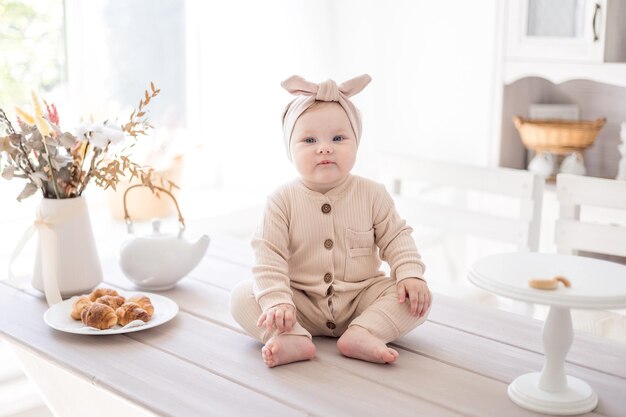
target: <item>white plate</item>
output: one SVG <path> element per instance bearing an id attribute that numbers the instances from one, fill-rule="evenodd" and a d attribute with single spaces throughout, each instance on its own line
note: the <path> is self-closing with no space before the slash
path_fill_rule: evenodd
<path id="1" fill-rule="evenodd" d="M 102 330 L 86 326 L 79 320 L 74 320 L 70 315 L 74 301 L 78 297 L 74 297 L 52 306 L 44 313 L 44 321 L 51 327 L 60 331 L 76 334 L 98 335 L 119 334 L 140 331 L 158 326 L 170 320 L 175 317 L 179 310 L 178 305 L 172 300 L 166 297 L 152 293 L 144 292 L 133 293 L 118 290 L 118 293 L 126 298 L 141 294 L 149 297 L 154 308 L 154 313 L 150 321 L 146 323 L 138 320 L 134 321 L 123 327 L 116 325 L 110 329 Z"/>

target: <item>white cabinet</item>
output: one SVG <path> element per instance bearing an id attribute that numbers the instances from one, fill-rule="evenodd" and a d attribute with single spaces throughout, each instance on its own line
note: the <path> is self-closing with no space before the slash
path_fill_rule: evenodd
<path id="1" fill-rule="evenodd" d="M 527 168 L 529 156 L 512 121 L 512 117 L 518 115 L 527 116 L 530 104 L 574 104 L 578 106 L 582 120 L 593 120 L 600 117 L 606 117 L 607 123 L 598 136 L 593 146 L 587 149 L 584 156 L 589 176 L 615 178 L 620 155 L 618 151 L 620 123 L 626 121 L 623 110 L 626 105 L 626 6 L 626 0 L 508 0 L 500 4 L 499 15 L 500 53 L 497 70 L 497 80 L 494 103 L 493 150 L 490 160 L 496 165 L 515 168 Z M 595 29 L 599 39 L 594 41 L 593 17 L 596 12 Z M 593 54 L 593 45 L 602 45 Z M 623 62 L 613 62 L 617 57 Z M 575 21 L 582 22 L 578 28 Z"/>
<path id="2" fill-rule="evenodd" d="M 516 60 L 531 60 L 588 63 L 613 62 L 626 62 L 626 1 L 622 0 L 509 0 L 508 5 L 506 58 Z"/>

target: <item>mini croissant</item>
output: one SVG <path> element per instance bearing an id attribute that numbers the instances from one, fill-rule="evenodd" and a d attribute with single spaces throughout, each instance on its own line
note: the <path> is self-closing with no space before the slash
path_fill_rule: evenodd
<path id="1" fill-rule="evenodd" d="M 136 295 L 138 296 L 129 297 L 126 302 L 132 302 L 137 304 L 148 313 L 149 317 L 151 318 L 154 313 L 154 306 L 153 306 L 149 297 L 142 295 Z"/>
<path id="2" fill-rule="evenodd" d="M 135 320 L 140 320 L 146 322 L 150 321 L 150 315 L 136 303 L 131 302 L 127 302 L 118 308 L 115 312 L 117 316 L 119 325 L 124 326 L 131 322 Z"/>
<path id="3" fill-rule="evenodd" d="M 568 279 L 563 276 L 556 276 L 550 279 L 532 279 L 528 281 L 529 286 L 533 288 L 544 290 L 553 290 L 557 289 L 560 281 L 566 288 L 571 287 L 571 283 Z"/>
<path id="4" fill-rule="evenodd" d="M 92 302 L 101 297 L 106 295 L 117 296 L 119 295 L 118 292 L 112 289 L 106 288 L 96 288 L 89 296 L 89 297 Z"/>
<path id="5" fill-rule="evenodd" d="M 108 329 L 117 324 L 118 320 L 114 310 L 110 307 L 106 305 L 98 303 L 92 303 L 89 307 L 84 309 L 81 314 L 81 320 L 85 325 L 102 330 Z"/>
<path id="6" fill-rule="evenodd" d="M 88 296 L 83 295 L 76 299 L 76 300 L 73 304 L 71 313 L 71 317 L 75 320 L 81 320 L 81 314 L 83 310 L 91 305 L 92 303 Z"/>
<path id="7" fill-rule="evenodd" d="M 98 303 L 107 305 L 115 310 L 123 304 L 126 302 L 125 298 L 121 296 L 107 295 L 105 295 L 100 297 L 95 300 L 95 303 Z"/>

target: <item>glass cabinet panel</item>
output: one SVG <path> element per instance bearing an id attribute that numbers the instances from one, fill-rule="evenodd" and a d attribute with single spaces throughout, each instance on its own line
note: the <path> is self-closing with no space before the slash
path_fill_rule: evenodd
<path id="1" fill-rule="evenodd" d="M 585 0 L 528 0 L 527 32 L 527 36 L 546 37 L 575 38 L 580 38 L 584 35 Z"/>

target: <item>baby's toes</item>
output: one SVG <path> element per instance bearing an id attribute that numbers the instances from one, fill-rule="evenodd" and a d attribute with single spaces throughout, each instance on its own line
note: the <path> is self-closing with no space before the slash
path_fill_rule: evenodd
<path id="1" fill-rule="evenodd" d="M 262 347 L 262 357 L 265 364 L 270 367 L 273 366 L 274 361 L 273 359 L 273 355 L 270 349 L 266 347 Z"/>
<path id="2" fill-rule="evenodd" d="M 394 362 L 397 358 L 398 357 L 398 353 L 394 350 L 389 348 L 384 348 L 386 349 L 383 349 L 380 356 L 383 362 L 390 363 Z"/>
<path id="3" fill-rule="evenodd" d="M 262 349 L 262 355 L 264 360 L 269 359 L 273 356 L 271 349 L 270 349 L 266 346 L 265 345 Z"/>

